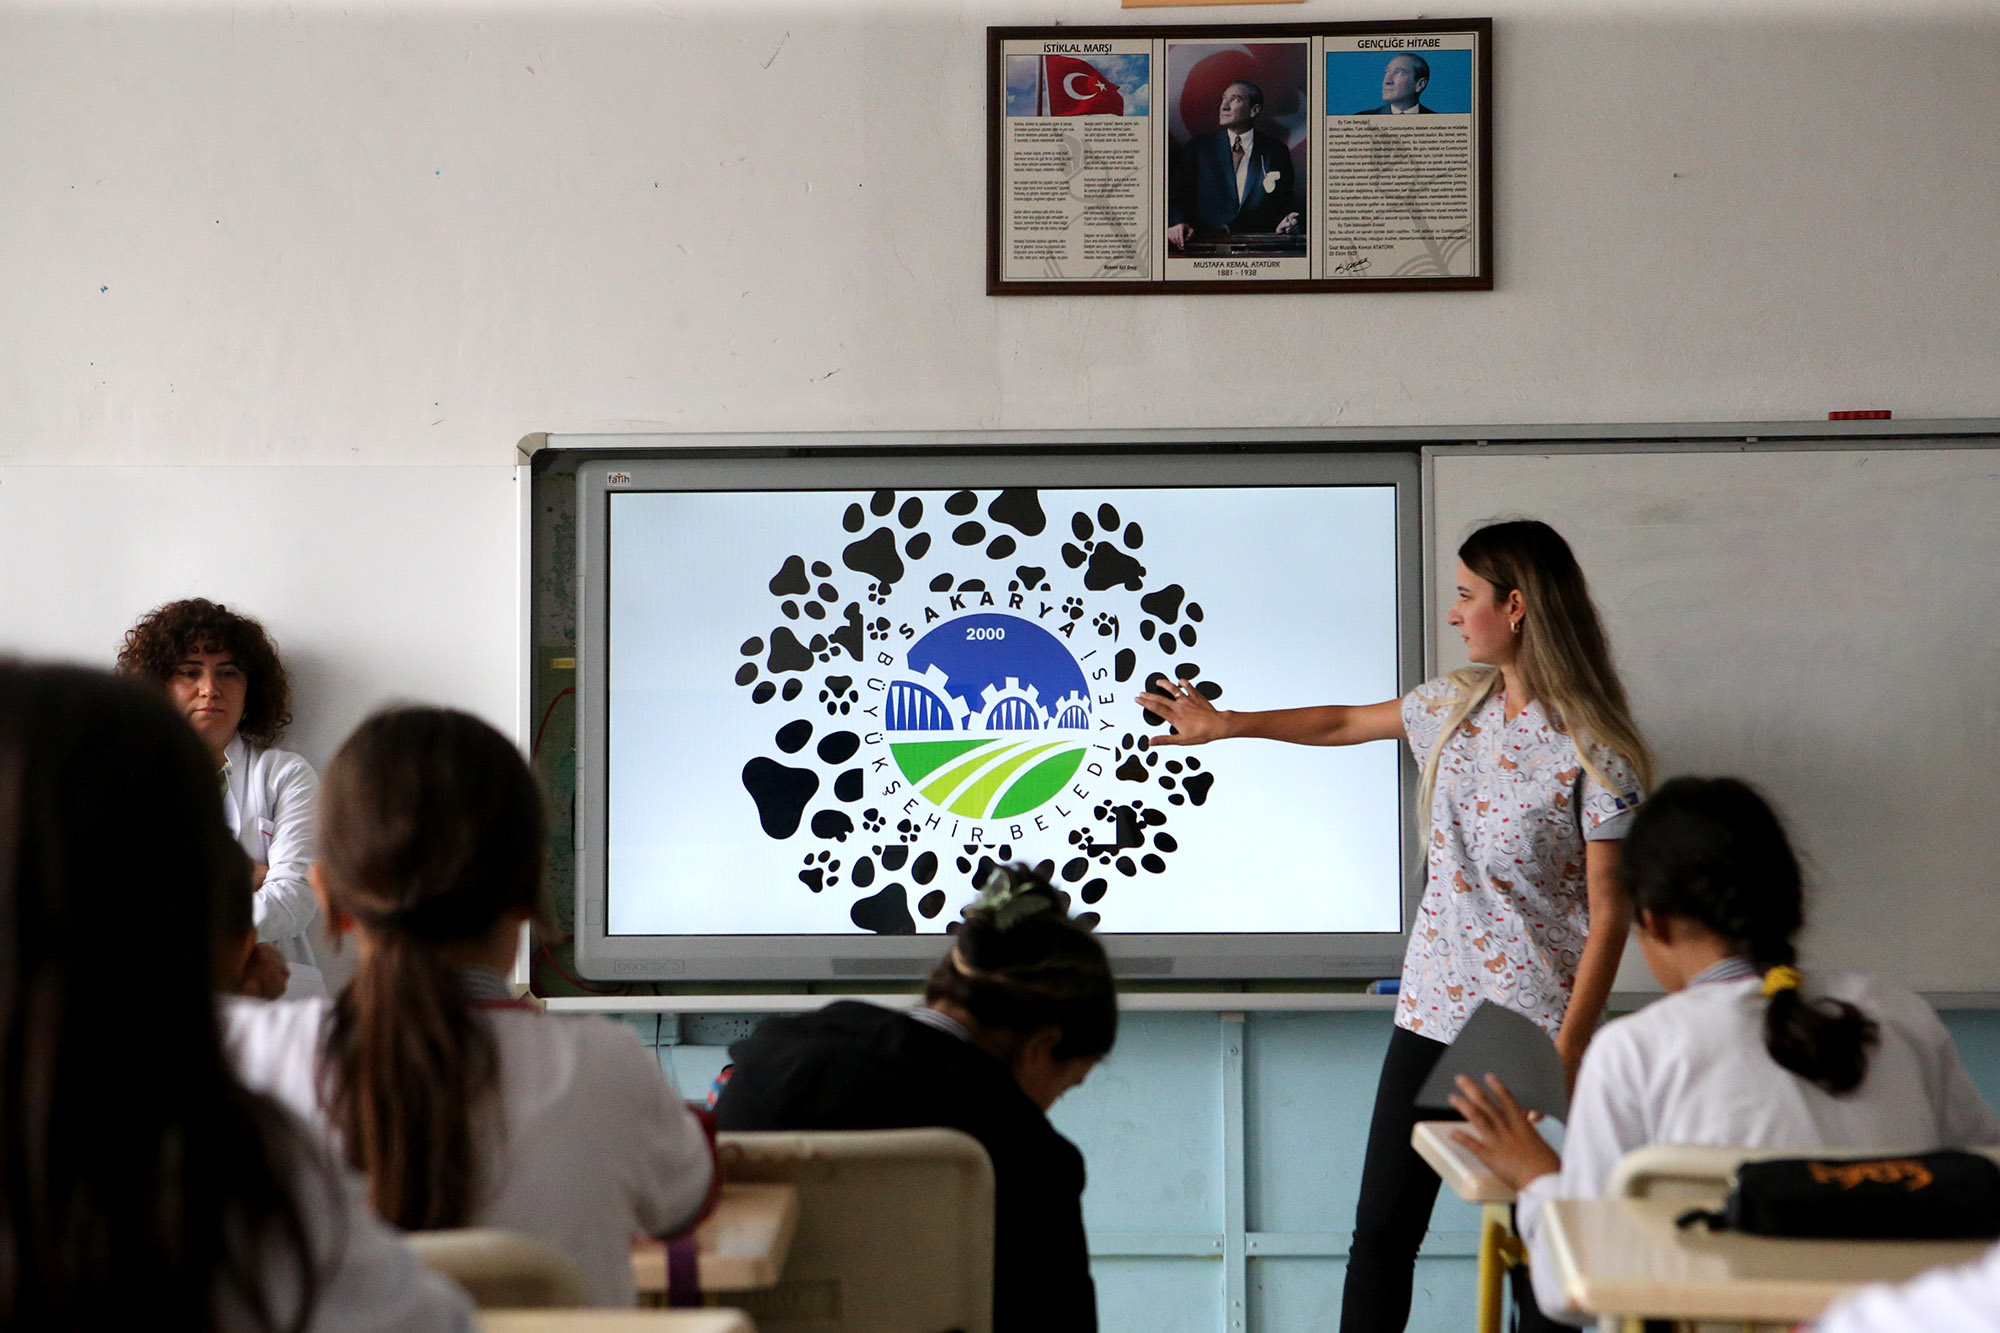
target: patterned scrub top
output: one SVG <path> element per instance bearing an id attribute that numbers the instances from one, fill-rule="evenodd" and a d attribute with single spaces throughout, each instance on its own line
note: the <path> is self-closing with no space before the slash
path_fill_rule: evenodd
<path id="1" fill-rule="evenodd" d="M 1592 757 L 1619 790 L 1606 789 L 1583 766 L 1572 738 L 1552 728 L 1540 701 L 1533 701 L 1508 723 L 1498 688 L 1450 735 L 1438 765 L 1427 849 L 1427 885 L 1411 930 L 1394 1021 L 1402 1028 L 1437 1041 L 1452 1042 L 1479 1001 L 1493 1001 L 1525 1014 L 1554 1036 L 1566 1010 L 1588 928 L 1584 842 L 1621 839 L 1642 795 L 1630 761 L 1604 747 L 1593 745 Z M 1442 677 L 1422 684 L 1402 701 L 1401 715 L 1418 766 L 1426 764 L 1462 688 Z"/>

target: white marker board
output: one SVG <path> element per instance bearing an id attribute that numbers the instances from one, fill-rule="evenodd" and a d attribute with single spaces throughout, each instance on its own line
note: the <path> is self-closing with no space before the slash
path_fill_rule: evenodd
<path id="1" fill-rule="evenodd" d="M 1802 950 L 1806 963 L 1863 969 L 1928 992 L 2000 992 L 2000 861 L 1991 848 L 2000 779 L 2000 448 L 1983 441 L 1958 447 L 1604 451 L 1554 444 L 1545 452 L 1468 448 L 1428 450 L 1436 606 L 1449 606 L 1457 545 L 1482 519 L 1531 515 L 1552 523 L 1570 540 L 1589 579 L 1642 728 L 1658 752 L 1662 774 L 1734 774 L 1756 783 L 1780 808 L 1807 863 L 1809 927 Z M 1439 669 L 1464 664 L 1458 636 L 1433 625 Z M 1656 989 L 1632 948 L 1620 977 L 1620 989 Z"/>

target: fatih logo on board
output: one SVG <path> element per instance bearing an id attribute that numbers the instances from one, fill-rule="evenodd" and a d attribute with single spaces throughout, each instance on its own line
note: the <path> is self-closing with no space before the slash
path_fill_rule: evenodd
<path id="1" fill-rule="evenodd" d="M 1046 869 L 1086 904 L 1100 904 L 1114 882 L 1162 872 L 1178 844 L 1166 828 L 1171 810 L 1204 804 L 1214 779 L 1197 756 L 1166 758 L 1139 745 L 1151 717 L 1127 703 L 1143 681 L 1172 675 L 1215 699 L 1222 692 L 1188 656 L 1202 633 L 1203 609 L 1177 584 L 1149 587 L 1142 526 L 1107 503 L 1077 508 L 1060 527 L 1051 527 L 1037 490 L 914 495 L 879 490 L 850 502 L 820 558 L 789 554 L 768 581 L 777 623 L 743 641 L 735 680 L 753 706 L 784 713 L 771 734 L 776 752 L 748 759 L 741 780 L 765 836 L 802 842 L 800 882 L 806 892 L 853 892 L 850 918 L 860 930 L 907 935 L 941 914 L 948 895 L 933 885 L 949 860 L 963 885 L 981 855 L 1007 860 L 1045 852 Z"/>

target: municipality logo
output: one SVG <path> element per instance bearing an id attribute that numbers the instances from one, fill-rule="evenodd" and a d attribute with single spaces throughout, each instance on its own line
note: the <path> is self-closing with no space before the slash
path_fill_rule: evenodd
<path id="1" fill-rule="evenodd" d="M 947 885 L 967 898 L 979 860 L 1037 859 L 1084 904 L 1110 908 L 1113 884 L 1164 872 L 1177 844 L 1170 816 L 1205 802 L 1215 779 L 1199 757 L 1147 750 L 1142 738 L 1159 720 L 1128 704 L 1150 680 L 1185 679 L 1212 700 L 1223 692 L 1192 656 L 1206 630 L 1202 608 L 1179 583 L 1158 581 L 1142 558 L 1144 528 L 1107 503 L 1077 508 L 1050 521 L 1040 491 L 1019 488 L 943 495 L 876 491 L 845 504 L 838 531 L 796 534 L 802 546 L 779 559 L 767 585 L 773 602 L 741 643 L 735 678 L 745 708 L 771 714 L 771 750 L 745 759 L 740 778 L 763 835 L 798 847 L 801 892 L 853 894 L 849 917 L 860 930 L 903 935 L 947 915 Z"/>
<path id="2" fill-rule="evenodd" d="M 1082 668 L 1056 635 L 1019 615 L 974 613 L 936 625 L 912 645 L 903 663 L 905 670 L 883 683 L 882 730 L 897 769 L 927 803 L 957 816 L 978 820 L 1003 820 L 1035 811 L 1064 790 L 1082 767 L 1091 738 L 1091 697 Z"/>

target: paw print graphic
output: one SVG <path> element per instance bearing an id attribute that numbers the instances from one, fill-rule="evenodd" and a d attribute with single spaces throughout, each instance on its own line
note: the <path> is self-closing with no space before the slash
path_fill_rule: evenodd
<path id="1" fill-rule="evenodd" d="M 1117 617 L 1108 613 L 1100 612 L 1093 619 L 1092 624 L 1098 634 L 1102 637 L 1110 637 L 1116 640 L 1119 633 L 1119 622 Z"/>
<path id="2" fill-rule="evenodd" d="M 1062 604 L 1062 611 L 1071 621 L 1080 620 L 1084 613 L 1084 606 L 1081 598 L 1076 596 L 1070 596 L 1065 598 Z"/>
<path id="3" fill-rule="evenodd" d="M 867 636 L 872 641 L 881 641 L 888 638 L 891 627 L 891 621 L 886 617 L 878 617 L 868 625 Z"/>
<path id="4" fill-rule="evenodd" d="M 803 861 L 804 867 L 798 875 L 799 880 L 815 894 L 826 888 L 838 886 L 841 861 L 832 858 L 829 851 L 821 851 L 815 854 L 807 854 Z"/>
<path id="5" fill-rule="evenodd" d="M 828 716 L 849 714 L 859 697 L 858 690 L 852 688 L 852 679 L 845 676 L 833 676 L 828 678 L 827 685 L 819 693 L 819 701 L 826 705 Z"/>
<path id="6" fill-rule="evenodd" d="M 919 833 L 918 826 L 912 821 L 906 818 L 898 821 L 896 832 L 901 841 L 906 844 L 914 842 L 917 838 Z"/>
<path id="7" fill-rule="evenodd" d="M 862 827 L 869 833 L 879 832 L 885 825 L 884 817 L 879 809 L 871 807 L 862 812 L 861 819 Z"/>
<path id="8" fill-rule="evenodd" d="M 1061 557 L 1068 568 L 1084 570 L 1084 587 L 1091 591 L 1105 591 L 1116 587 L 1139 592 L 1144 586 L 1146 567 L 1130 553 L 1143 545 L 1144 535 L 1138 523 L 1125 524 L 1120 532 L 1120 517 L 1114 505 L 1105 502 L 1093 513 L 1080 510 L 1072 514 L 1071 529 L 1075 541 L 1062 544 Z"/>
<path id="9" fill-rule="evenodd" d="M 909 495 L 898 505 L 895 491 L 886 489 L 873 492 L 866 504 L 851 503 L 843 514 L 842 525 L 846 532 L 859 535 L 873 524 L 873 530 L 849 547 L 847 561 L 850 567 L 877 576 L 866 592 L 869 602 L 880 604 L 890 597 L 894 583 L 904 576 L 904 557 L 913 562 L 922 559 L 932 543 L 929 533 L 916 530 L 925 512 L 921 498 Z M 893 513 L 893 523 L 908 535 L 902 540 L 902 555 L 897 552 L 898 532 L 888 524 Z"/>

